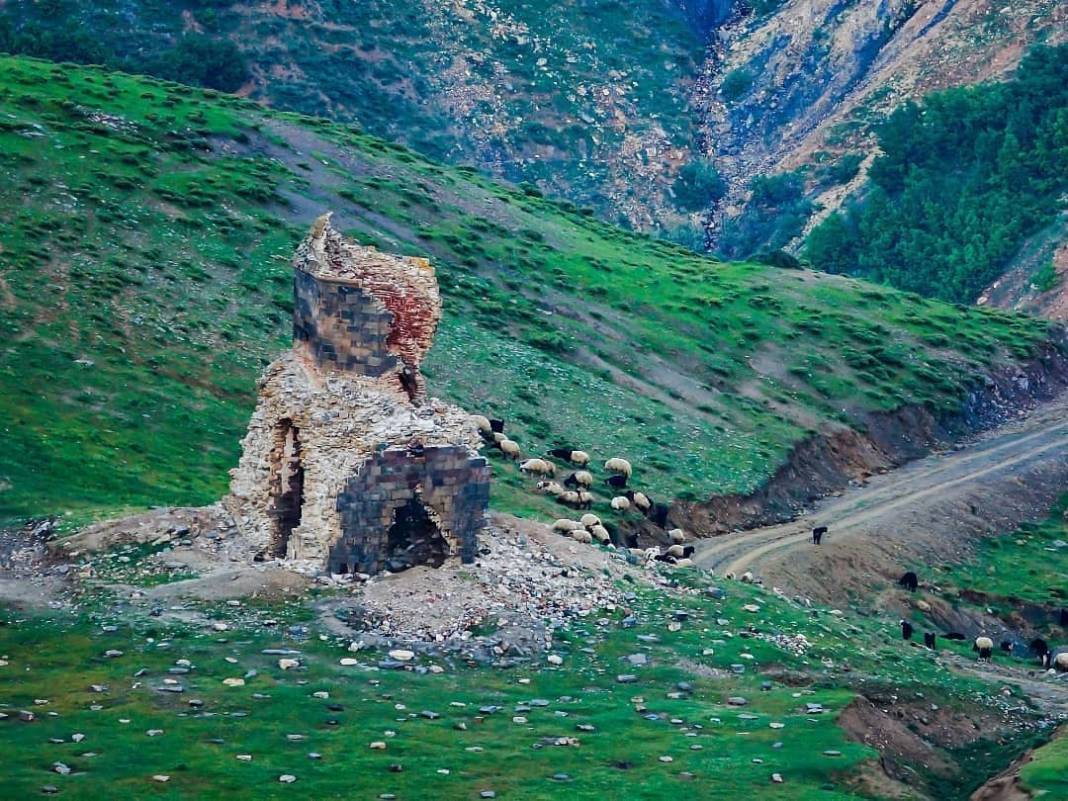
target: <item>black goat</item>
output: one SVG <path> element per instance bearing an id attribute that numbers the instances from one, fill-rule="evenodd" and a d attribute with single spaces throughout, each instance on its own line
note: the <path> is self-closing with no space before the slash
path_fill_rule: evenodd
<path id="1" fill-rule="evenodd" d="M 915 572 L 911 571 L 908 571 L 901 576 L 898 582 L 900 586 L 911 592 L 915 592 L 918 587 L 918 578 Z"/>
<path id="2" fill-rule="evenodd" d="M 928 649 L 932 650 L 936 650 L 936 634 L 933 632 L 924 632 L 924 644 Z"/>
<path id="3" fill-rule="evenodd" d="M 561 447 L 559 448 L 555 448 L 548 451 L 548 455 L 567 461 L 570 461 L 571 455 L 574 449 L 567 447 Z"/>
<path id="4" fill-rule="evenodd" d="M 668 505 L 660 504 L 656 504 L 650 511 L 648 515 L 649 519 L 656 525 L 661 528 L 666 528 L 669 509 Z"/>
<path id="5" fill-rule="evenodd" d="M 910 641 L 914 632 L 913 626 L 907 621 L 902 618 L 899 622 L 901 627 L 902 639 L 906 641 Z"/>
<path id="6" fill-rule="evenodd" d="M 1046 657 L 1050 654 L 1051 650 L 1046 640 L 1039 638 L 1035 638 L 1030 642 L 1029 647 L 1032 653 L 1042 661 L 1044 667 Z"/>
<path id="7" fill-rule="evenodd" d="M 622 489 L 626 487 L 627 483 L 627 476 L 620 474 L 616 474 L 609 477 L 605 480 L 605 483 L 616 489 Z"/>
<path id="8" fill-rule="evenodd" d="M 828 526 L 819 526 L 812 529 L 812 543 L 820 546 L 822 538 L 828 531 Z"/>
<path id="9" fill-rule="evenodd" d="M 1002 640 L 999 644 L 1000 649 L 1004 652 L 1011 654 L 1014 649 L 1014 643 L 1010 640 Z"/>
<path id="10" fill-rule="evenodd" d="M 491 419 L 489 420 L 492 432 L 497 433 L 504 433 L 505 422 L 500 419 Z"/>

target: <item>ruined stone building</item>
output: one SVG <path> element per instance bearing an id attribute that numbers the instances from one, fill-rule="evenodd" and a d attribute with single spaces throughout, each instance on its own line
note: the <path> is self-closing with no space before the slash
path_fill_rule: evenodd
<path id="1" fill-rule="evenodd" d="M 294 255 L 294 347 L 268 367 L 259 383 L 259 396 L 226 502 L 243 534 L 270 557 L 309 561 L 336 573 L 395 571 L 420 563 L 437 566 L 453 555 L 472 562 L 489 497 L 489 465 L 478 453 L 479 436 L 465 411 L 427 396 L 419 365 L 431 344 L 442 310 L 434 272 L 428 260 L 386 254 L 345 239 L 330 226 L 329 215 L 320 218 Z"/>

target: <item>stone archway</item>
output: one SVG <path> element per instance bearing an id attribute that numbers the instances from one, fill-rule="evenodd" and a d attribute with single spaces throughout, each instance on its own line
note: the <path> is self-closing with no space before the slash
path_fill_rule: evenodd
<path id="1" fill-rule="evenodd" d="M 425 564 L 436 568 L 443 564 L 450 550 L 448 541 L 441 529 L 439 516 L 421 502 L 421 493 L 417 492 L 404 503 L 394 508 L 393 521 L 387 533 L 387 550 L 384 558 L 386 569 L 397 572 L 419 564 Z"/>
<path id="2" fill-rule="evenodd" d="M 340 536 L 332 543 L 328 563 L 331 573 L 361 572 L 373 574 L 384 568 L 389 569 L 391 560 L 399 570 L 418 564 L 438 566 L 448 557 L 458 554 L 465 563 L 473 562 L 485 510 L 488 505 L 490 470 L 484 457 L 472 457 L 464 446 L 443 445 L 388 448 L 369 458 L 345 485 L 336 500 L 341 523 Z"/>

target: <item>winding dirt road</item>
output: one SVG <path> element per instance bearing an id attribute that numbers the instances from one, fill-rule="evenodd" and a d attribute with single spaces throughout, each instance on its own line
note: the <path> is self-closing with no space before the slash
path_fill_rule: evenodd
<path id="1" fill-rule="evenodd" d="M 868 568 L 889 575 L 908 558 L 929 549 L 942 555 L 958 554 L 966 545 L 965 538 L 1008 530 L 1021 522 L 1045 516 L 1053 499 L 1068 487 L 1068 394 L 1039 407 L 1027 416 L 981 436 L 956 450 L 918 460 L 819 503 L 811 513 L 792 522 L 714 538 L 699 545 L 695 560 L 699 566 L 721 573 L 750 571 L 805 592 L 805 575 L 843 580 L 842 568 Z M 810 531 L 815 526 L 830 527 L 821 547 L 812 546 Z"/>

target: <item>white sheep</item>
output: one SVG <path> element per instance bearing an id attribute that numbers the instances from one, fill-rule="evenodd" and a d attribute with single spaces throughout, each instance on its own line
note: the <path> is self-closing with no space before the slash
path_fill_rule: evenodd
<path id="1" fill-rule="evenodd" d="M 558 497 L 567 491 L 565 489 L 562 485 L 555 481 L 539 481 L 536 486 L 537 491 L 546 494 Z"/>
<path id="2" fill-rule="evenodd" d="M 592 537 L 591 533 L 582 528 L 571 530 L 569 536 L 576 541 L 581 543 L 588 544 L 592 542 Z"/>
<path id="3" fill-rule="evenodd" d="M 487 417 L 480 415 L 472 415 L 470 418 L 480 433 L 486 436 L 492 436 L 493 432 L 491 424 Z"/>
<path id="4" fill-rule="evenodd" d="M 589 509 L 592 505 L 594 500 L 594 495 L 588 491 L 577 491 L 579 508 Z"/>
<path id="5" fill-rule="evenodd" d="M 745 571 L 739 578 L 740 581 L 744 583 L 753 583 L 754 579 L 753 573 L 750 571 Z"/>
<path id="6" fill-rule="evenodd" d="M 501 432 L 493 432 L 492 435 L 493 442 L 498 445 L 507 439 L 506 435 Z"/>
<path id="7" fill-rule="evenodd" d="M 632 468 L 630 462 L 621 458 L 615 457 L 607 460 L 604 465 L 604 469 L 609 472 L 622 475 L 629 479 L 632 474 Z"/>
<path id="8" fill-rule="evenodd" d="M 517 460 L 521 453 L 520 446 L 514 441 L 506 438 L 499 441 L 499 447 L 503 454 L 513 460 Z"/>
<path id="9" fill-rule="evenodd" d="M 1068 673 L 1068 651 L 1062 651 L 1054 656 L 1052 663 L 1053 668 L 1060 673 Z"/>
<path id="10" fill-rule="evenodd" d="M 592 474 L 585 470 L 581 470 L 573 473 L 564 480 L 565 486 L 572 488 L 590 488 L 593 484 L 593 478 Z"/>
<path id="11" fill-rule="evenodd" d="M 669 531 L 668 533 L 673 543 L 680 544 L 686 542 L 686 536 L 684 531 L 678 527 Z"/>
<path id="12" fill-rule="evenodd" d="M 576 507 L 580 504 L 579 494 L 577 491 L 567 490 L 556 497 L 558 502 L 569 506 Z"/>
<path id="13" fill-rule="evenodd" d="M 685 554 L 685 550 L 682 545 L 674 544 L 667 548 L 666 554 L 676 559 L 684 558 Z"/>
<path id="14" fill-rule="evenodd" d="M 675 567 L 690 567 L 694 565 L 693 559 L 688 558 L 684 558 L 680 559 L 677 559 L 675 563 Z"/>
<path id="15" fill-rule="evenodd" d="M 596 514 L 588 513 L 581 516 L 580 520 L 585 527 L 588 528 L 594 525 L 600 525 L 602 521 Z"/>
<path id="16" fill-rule="evenodd" d="M 994 643 L 991 638 L 984 636 L 979 636 L 974 640 L 973 650 L 978 652 L 980 660 L 990 661 L 993 653 Z"/>
<path id="17" fill-rule="evenodd" d="M 555 466 L 551 463 L 545 460 L 538 458 L 531 458 L 522 462 L 519 467 L 520 471 L 525 473 L 552 476 L 555 474 Z"/>
<path id="18" fill-rule="evenodd" d="M 648 497 L 643 493 L 639 491 L 633 491 L 630 495 L 635 507 L 644 514 L 652 508 L 652 503 Z"/>
<path id="19" fill-rule="evenodd" d="M 570 461 L 577 466 L 586 467 L 590 462 L 590 457 L 588 453 L 584 451 L 576 450 L 571 452 L 570 457 Z"/>
<path id="20" fill-rule="evenodd" d="M 610 504 L 613 510 L 622 512 L 630 509 L 630 500 L 625 496 L 616 496 L 611 499 Z"/>
<path id="21" fill-rule="evenodd" d="M 607 529 L 603 525 L 597 524 L 588 527 L 588 530 L 594 539 L 601 543 L 606 543 L 610 542 L 610 535 Z"/>
<path id="22" fill-rule="evenodd" d="M 581 523 L 577 521 L 569 519 L 557 519 L 552 526 L 552 530 L 558 532 L 567 534 L 576 529 L 582 529 L 583 527 Z"/>

